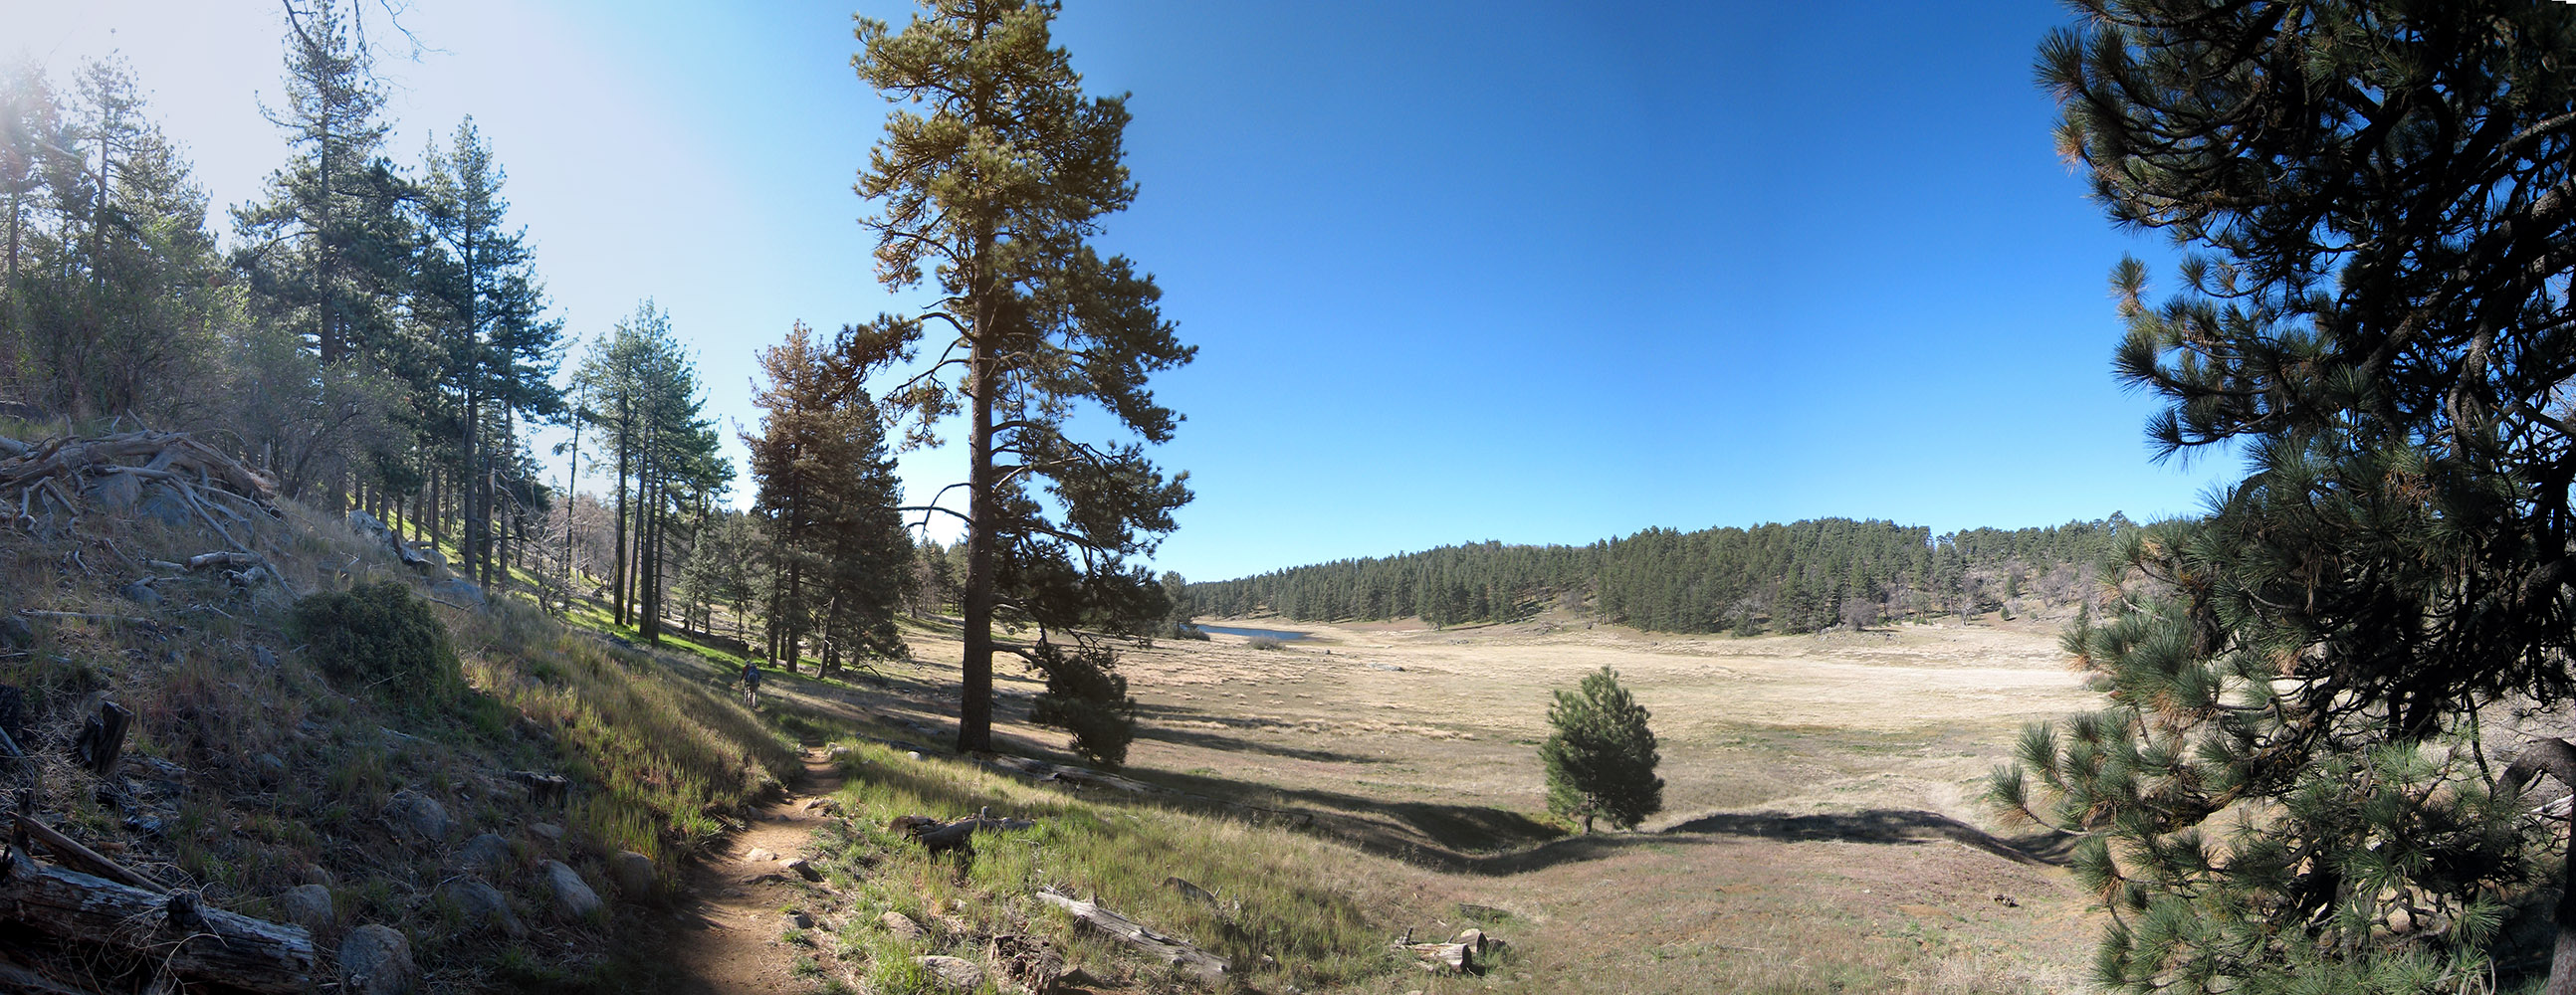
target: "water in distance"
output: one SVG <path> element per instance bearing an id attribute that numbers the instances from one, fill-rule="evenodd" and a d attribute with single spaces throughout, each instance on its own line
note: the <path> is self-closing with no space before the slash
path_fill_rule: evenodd
<path id="1" fill-rule="evenodd" d="M 1194 623 L 1194 627 L 1213 633 L 1220 633 L 1251 638 L 1266 637 L 1282 641 L 1288 641 L 1306 638 L 1310 633 L 1256 628 L 1223 626 Z"/>

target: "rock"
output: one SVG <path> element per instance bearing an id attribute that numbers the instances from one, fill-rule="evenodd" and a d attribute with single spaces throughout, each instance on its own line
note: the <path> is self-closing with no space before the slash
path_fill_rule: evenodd
<path id="1" fill-rule="evenodd" d="M 752 848 L 745 853 L 743 859 L 747 862 L 758 862 L 771 861 L 777 859 L 777 855 L 760 848 Z"/>
<path id="2" fill-rule="evenodd" d="M 415 791 L 407 789 L 394 793 L 382 811 L 383 817 L 397 833 L 432 842 L 443 841 L 453 827 L 451 819 L 438 802 Z"/>
<path id="3" fill-rule="evenodd" d="M 326 887 L 336 885 L 336 877 L 328 870 L 320 865 L 312 863 L 308 863 L 302 867 L 302 875 L 307 882 L 322 885 Z"/>
<path id="4" fill-rule="evenodd" d="M 428 591 L 433 597 L 470 608 L 479 610 L 487 606 L 484 594 L 478 585 L 461 577 L 452 577 L 432 585 Z"/>
<path id="5" fill-rule="evenodd" d="M 961 958 L 945 956 L 923 956 L 913 958 L 938 981 L 952 988 L 963 991 L 972 991 L 981 985 L 984 973 L 981 967 L 973 962 Z"/>
<path id="6" fill-rule="evenodd" d="M 483 833 L 471 838 L 458 848 L 450 858 L 450 866 L 458 871 L 479 874 L 487 878 L 496 878 L 508 870 L 515 858 L 507 840 L 497 834 Z"/>
<path id="7" fill-rule="evenodd" d="M 505 897 L 493 886 L 477 878 L 466 877 L 453 880 L 442 890 L 442 894 L 455 908 L 468 930 L 496 929 L 512 937 L 523 937 L 528 931 L 511 910 Z"/>
<path id="8" fill-rule="evenodd" d="M 287 764 L 283 759 L 272 753 L 262 752 L 253 759 L 259 771 L 259 775 L 264 782 L 273 783 L 282 780 L 287 772 Z"/>
<path id="9" fill-rule="evenodd" d="M 631 901 L 642 901 L 653 893 L 657 877 L 657 870 L 651 857 L 632 851 L 620 851 L 609 860 L 609 868 L 622 896 Z"/>
<path id="10" fill-rule="evenodd" d="M 390 529 L 376 517 L 360 509 L 352 509 L 347 514 L 346 518 L 349 525 L 362 535 L 381 537 L 392 535 Z"/>
<path id="11" fill-rule="evenodd" d="M 194 519 L 194 509 L 176 489 L 157 483 L 143 489 L 139 514 L 151 518 L 169 526 L 179 526 L 187 524 Z M 124 473 L 115 476 L 131 476 Z"/>
<path id="12" fill-rule="evenodd" d="M 920 924 L 900 912 L 889 910 L 880 915 L 878 923 L 890 933 L 899 938 L 907 940 L 920 940 L 926 935 Z"/>
<path id="13" fill-rule="evenodd" d="M 545 861 L 544 871 L 559 914 L 568 919 L 585 919 L 600 913 L 603 902 L 578 872 L 558 861 Z"/>
<path id="14" fill-rule="evenodd" d="M 318 935 L 336 921 L 333 899 L 328 888 L 321 884 L 305 884 L 289 889 L 280 898 L 281 911 L 285 919 Z"/>
<path id="15" fill-rule="evenodd" d="M 560 826 L 550 823 L 540 822 L 528 825 L 528 831 L 532 834 L 549 841 L 560 842 L 563 837 L 564 830 Z"/>
<path id="16" fill-rule="evenodd" d="M 419 973 L 411 958 L 407 940 L 402 933 L 380 924 L 368 924 L 353 929 L 340 945 L 338 956 L 343 991 L 363 995 L 407 995 L 419 988 Z"/>
<path id="17" fill-rule="evenodd" d="M 923 759 L 923 754 L 919 751 L 907 751 L 907 758 L 917 761 Z"/>
<path id="18" fill-rule="evenodd" d="M 147 607 L 159 606 L 165 598 L 146 581 L 137 581 L 127 585 L 121 590 L 121 594 L 129 600 Z"/>
<path id="19" fill-rule="evenodd" d="M 787 920 L 791 926 L 797 929 L 811 929 L 814 925 L 814 921 L 808 913 L 802 910 L 790 910 L 786 915 Z"/>
<path id="20" fill-rule="evenodd" d="M 807 881 L 818 882 L 822 880 L 822 874 L 807 859 L 799 857 L 785 861 L 783 867 Z"/>
<path id="21" fill-rule="evenodd" d="M 34 644 L 35 636 L 31 626 L 21 617 L 11 612 L 0 615 L 0 647 L 15 649 L 22 649 L 30 647 Z"/>
<path id="22" fill-rule="evenodd" d="M 94 475 L 89 497 L 94 503 L 109 510 L 122 511 L 132 508 L 140 501 L 142 494 L 141 479 L 130 473 L 113 472 Z"/>
<path id="23" fill-rule="evenodd" d="M 264 645 L 253 645 L 251 649 L 251 655 L 255 664 L 262 668 L 273 668 L 277 666 L 278 659 L 273 651 Z"/>

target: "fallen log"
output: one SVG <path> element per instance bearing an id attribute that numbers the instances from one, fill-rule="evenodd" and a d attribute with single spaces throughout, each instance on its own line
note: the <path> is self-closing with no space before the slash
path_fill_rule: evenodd
<path id="1" fill-rule="evenodd" d="M 14 853 L 0 854 L 0 920 L 30 928 L 68 946 L 86 949 L 104 948 L 157 966 L 181 978 L 262 993 L 304 992 L 310 988 L 315 959 L 311 936 L 304 927 L 268 922 L 196 904 L 194 891 L 163 895 L 64 868 L 45 866 Z"/>
<path id="2" fill-rule="evenodd" d="M 22 812 L 12 812 L 11 816 L 21 831 L 44 846 L 64 863 L 74 865 L 86 873 L 110 879 L 132 887 L 158 892 L 168 892 L 167 887 L 144 875 L 123 866 Z"/>
<path id="3" fill-rule="evenodd" d="M 1426 969 L 1437 970 L 1444 968 L 1451 973 L 1468 974 L 1474 971 L 1474 953 L 1469 945 L 1462 943 L 1420 943 L 1399 946 L 1398 949 L 1409 950 L 1421 958 Z"/>
<path id="4" fill-rule="evenodd" d="M 1032 820 L 1002 818 L 991 816 L 988 809 L 977 815 L 946 823 L 925 816 L 911 815 L 897 817 L 889 822 L 889 830 L 920 842 L 933 855 L 953 850 L 972 851 L 971 838 L 977 832 L 1027 829 L 1036 826 Z"/>
<path id="5" fill-rule="evenodd" d="M 1211 987 L 1221 987 L 1230 967 L 1226 960 L 1179 939 L 1157 933 L 1123 916 L 1099 907 L 1095 902 L 1078 900 L 1042 890 L 1037 897 L 1068 912 L 1079 922 L 1111 938 L 1135 948 L 1165 964 L 1181 969 Z"/>

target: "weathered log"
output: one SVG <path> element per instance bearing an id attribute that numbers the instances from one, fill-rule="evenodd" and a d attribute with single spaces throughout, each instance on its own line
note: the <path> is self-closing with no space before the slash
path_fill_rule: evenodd
<path id="1" fill-rule="evenodd" d="M 262 557 L 250 553 L 234 551 L 217 551 L 195 555 L 186 561 L 186 567 L 191 570 L 202 569 L 209 566 L 220 566 L 237 568 L 258 565 L 265 562 Z"/>
<path id="2" fill-rule="evenodd" d="M 168 892 L 168 888 L 157 881 L 121 865 L 22 812 L 14 812 L 10 815 L 20 830 L 55 854 L 61 861 L 87 873 L 107 878 L 132 887 L 159 892 Z"/>
<path id="3" fill-rule="evenodd" d="M 1475 969 L 1473 948 L 1464 943 L 1422 943 L 1405 945 L 1400 948 L 1411 951 L 1421 958 L 1427 968 L 1437 969 L 1444 968 L 1454 974 L 1472 973 Z"/>
<path id="4" fill-rule="evenodd" d="M 92 995 L 86 990 L 77 988 L 42 975 L 24 965 L 0 958 L 0 990 L 31 995 Z"/>
<path id="5" fill-rule="evenodd" d="M 1211 987 L 1220 987 L 1230 968 L 1226 960 L 1179 939 L 1157 933 L 1121 915 L 1099 907 L 1096 903 L 1042 891 L 1036 897 L 1067 911 L 1081 924 L 1141 951 L 1168 965 L 1180 968 Z"/>
<path id="6" fill-rule="evenodd" d="M 180 977 L 254 992 L 285 993 L 309 990 L 315 960 L 311 936 L 302 926 L 273 923 L 195 904 L 193 891 L 184 898 L 153 893 L 68 869 L 42 865 L 13 853 L 0 856 L 0 919 L 22 925 L 75 948 L 103 948 L 146 961 Z"/>
<path id="7" fill-rule="evenodd" d="M 2502 786 L 2509 792 L 2519 793 L 2545 773 L 2572 788 L 2576 788 L 2576 746 L 2558 738 L 2546 738 L 2534 742 L 2524 749 L 2508 767 L 2502 778 Z M 2565 887 L 2553 911 L 2553 918 L 2557 927 L 2550 972 L 2541 992 L 2545 995 L 2576 995 L 2576 887 Z M 2576 874 L 2576 849 L 2571 849 L 2566 859 L 2566 871 Z M 2569 832 L 2571 844 L 2576 844 L 2576 821 L 2571 821 Z"/>

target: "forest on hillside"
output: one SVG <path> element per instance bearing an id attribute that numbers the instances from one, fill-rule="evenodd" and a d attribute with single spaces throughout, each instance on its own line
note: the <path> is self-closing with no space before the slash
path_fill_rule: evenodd
<path id="1" fill-rule="evenodd" d="M 1374 620 L 1415 616 L 1434 625 L 1512 621 L 1554 606 L 1657 632 L 1812 632 L 1837 625 L 1866 626 L 1884 619 L 2042 610 L 2083 603 L 2093 585 L 2096 567 L 2137 524 L 2116 512 L 2106 519 L 2009 530 L 1981 527 L 1933 536 L 1928 528 L 1884 521 L 1832 518 L 1683 532 L 1660 527 L 1583 546 L 1481 543 L 1289 568 L 1240 579 L 1187 585 L 1187 610 L 1226 618 L 1269 613 L 1303 621 Z"/>

